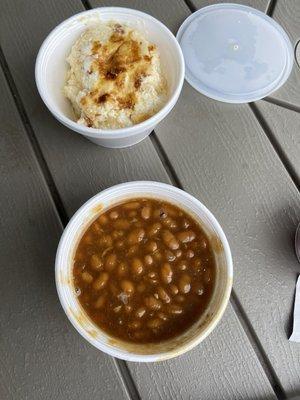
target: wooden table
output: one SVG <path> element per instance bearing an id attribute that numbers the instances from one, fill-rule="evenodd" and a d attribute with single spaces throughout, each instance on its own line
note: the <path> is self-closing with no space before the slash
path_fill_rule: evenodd
<path id="1" fill-rule="evenodd" d="M 235 105 L 224 104 L 204 97 L 186 84 L 174 110 L 147 139 L 132 148 L 115 150 L 98 147 L 59 124 L 46 109 L 37 92 L 34 79 L 35 57 L 42 42 L 51 29 L 66 18 L 87 8 L 107 5 L 126 6 L 144 11 L 158 18 L 175 33 L 182 22 L 192 11 L 214 2 L 207 0 L 127 0 L 89 1 L 69 0 L 2 0 L 0 16 L 1 63 L 0 76 L 1 105 L 0 110 L 1 152 L 0 171 L 1 184 L 0 201 L 1 242 L 0 315 L 0 400 L 43 399 L 223 399 L 284 399 L 300 395 L 300 345 L 287 341 L 291 331 L 293 300 L 296 278 L 300 271 L 293 249 L 294 232 L 300 217 L 299 183 L 300 179 L 300 70 L 296 63 L 289 79 L 282 89 L 263 100 L 251 104 Z M 59 303 L 54 282 L 54 263 L 56 248 L 64 226 L 75 211 L 94 194 L 116 183 L 141 179 L 168 182 L 184 189 L 198 198 L 214 213 L 226 232 L 233 252 L 235 280 L 230 303 L 220 324 L 204 342 L 188 353 L 176 359 L 156 364 L 127 363 L 105 355 L 91 346 L 77 334 L 66 318 Z M 300 0 L 239 0 L 273 16 L 288 32 L 294 46 L 300 37 Z"/>

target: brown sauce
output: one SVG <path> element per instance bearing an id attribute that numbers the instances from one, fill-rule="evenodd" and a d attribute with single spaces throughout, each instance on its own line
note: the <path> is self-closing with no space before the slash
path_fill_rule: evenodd
<path id="1" fill-rule="evenodd" d="M 172 338 L 184 332 L 203 314 L 211 298 L 215 280 L 215 261 L 211 246 L 207 237 L 200 226 L 191 216 L 181 209 L 167 202 L 148 198 L 138 198 L 119 204 L 102 213 L 90 226 L 81 239 L 76 250 L 73 270 L 75 290 L 81 305 L 93 322 L 113 337 L 136 343 L 155 343 Z"/>

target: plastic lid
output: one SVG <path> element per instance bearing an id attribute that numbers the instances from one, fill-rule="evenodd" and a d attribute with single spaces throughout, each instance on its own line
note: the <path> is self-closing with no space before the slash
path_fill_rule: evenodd
<path id="1" fill-rule="evenodd" d="M 186 79 L 195 89 L 207 96 L 220 101 L 235 103 L 242 103 L 254 101 L 263 98 L 279 88 L 287 80 L 293 65 L 293 49 L 289 39 L 282 27 L 271 18 L 259 11 L 250 7 L 236 4 L 217 4 L 200 9 L 184 21 L 177 34 L 177 38 L 181 46 L 184 55 L 186 66 Z"/>

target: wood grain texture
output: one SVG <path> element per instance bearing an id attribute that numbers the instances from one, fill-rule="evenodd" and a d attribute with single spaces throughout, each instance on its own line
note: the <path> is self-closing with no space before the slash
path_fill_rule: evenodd
<path id="1" fill-rule="evenodd" d="M 298 183 L 300 186 L 300 114 L 296 112 L 270 103 L 265 101 L 260 101 L 255 104 L 266 121 L 272 132 L 275 139 L 279 146 L 282 153 Z"/>
<path id="2" fill-rule="evenodd" d="M 300 2 L 297 0 L 277 0 L 272 17 L 285 29 L 291 40 L 293 47 L 295 47 L 300 38 Z M 277 91 L 270 95 L 271 98 L 288 103 L 300 110 L 300 93 L 299 89 L 300 81 L 300 69 L 296 62 L 294 61 L 293 69 L 290 76 L 285 84 Z"/>
<path id="3" fill-rule="evenodd" d="M 296 275 L 300 272 L 300 268 L 294 254 L 293 243 L 294 234 L 300 215 L 300 196 L 273 148 L 247 105 L 226 105 L 206 98 L 186 84 L 176 110 L 156 130 L 158 137 L 184 188 L 197 197 L 215 214 L 226 232 L 233 253 L 235 270 L 235 291 L 282 385 L 288 393 L 299 390 L 300 368 L 300 347 L 288 341 Z"/>
<path id="4" fill-rule="evenodd" d="M 0 118 L 0 156 L 1 160 L 0 175 L 1 186 L 0 205 L 0 229 L 2 233 L 0 243 L 0 268 L 1 272 L 0 287 L 1 298 L 0 309 L 1 342 L 0 349 L 0 400 L 71 399 L 77 398 L 89 400 L 93 398 L 117 399 L 126 397 L 114 365 L 112 359 L 96 351 L 82 339 L 78 335 L 67 320 L 58 301 L 54 279 L 54 264 L 56 249 L 62 229 L 47 187 L 25 133 L 2 73 L 0 68 L 0 89 L 1 95 Z"/>
<path id="5" fill-rule="evenodd" d="M 30 3 L 39 19 L 32 25 L 32 14 L 28 12 L 24 0 L 13 3 L 6 1 L 5 6 L 5 14 L 0 22 L 0 35 L 4 52 L 29 118 L 69 216 L 75 211 L 82 202 L 103 188 L 122 181 L 137 179 L 148 179 L 168 181 L 168 177 L 149 139 L 131 149 L 117 150 L 110 150 L 97 147 L 58 124 L 45 109 L 37 95 L 33 79 L 33 57 L 48 31 L 67 16 L 80 10 L 81 6 L 79 2 L 61 2 L 55 1 L 47 2 L 47 7 L 37 0 Z M 213 342 L 219 343 L 220 354 L 214 355 L 212 349 L 218 346 L 207 340 L 200 346 L 201 352 L 216 356 L 215 365 L 219 363 L 219 374 L 226 370 L 225 379 L 217 379 L 213 371 L 209 369 L 206 375 L 207 383 L 204 396 L 212 398 L 234 398 L 237 393 L 242 393 L 244 398 L 252 398 L 252 392 L 257 398 L 274 397 L 273 392 L 249 343 L 230 306 L 227 311 L 224 328 L 215 332 Z M 165 18 L 169 13 L 170 25 L 174 30 L 179 23 L 178 16 L 183 19 L 188 15 L 189 11 L 183 2 L 164 2 L 165 11 L 161 9 L 161 1 L 142 2 L 139 8 L 149 12 L 147 2 L 152 8 L 152 14 Z M 181 372 L 178 368 L 175 377 L 178 381 L 182 381 L 183 391 L 189 397 L 195 396 L 196 392 L 202 392 L 197 380 L 181 380 Z M 195 367 L 194 374 L 200 375 L 206 368 L 206 359 L 197 352 L 191 352 L 188 356 Z M 162 385 L 169 384 L 170 375 L 166 372 L 163 379 L 152 392 L 152 398 L 158 398 Z M 147 391 L 142 387 L 150 377 L 144 377 L 136 382 L 143 397 L 147 398 Z M 99 357 L 99 363 L 102 369 L 104 356 L 95 350 L 93 354 Z M 242 371 L 231 376 L 232 362 L 236 371 Z M 251 387 L 246 382 L 249 375 L 253 381 Z M 128 364 L 134 373 L 134 364 Z M 230 385 L 225 382 L 231 378 Z M 194 385 L 192 392 L 189 385 Z M 234 355 L 229 351 L 232 347 Z M 224 348 L 225 341 L 228 347 Z M 102 399 L 106 396 L 101 393 Z M 99 383 L 103 382 L 100 377 Z"/>
<path id="6" fill-rule="evenodd" d="M 269 0 L 232 0 L 234 1 L 230 1 L 230 3 L 235 3 L 250 6 L 264 12 L 266 11 L 269 3 Z M 208 0 L 190 0 L 191 4 L 197 9 L 199 9 L 206 6 L 219 3 L 224 3 L 224 1 L 222 0 L 212 0 L 214 1 Z"/>

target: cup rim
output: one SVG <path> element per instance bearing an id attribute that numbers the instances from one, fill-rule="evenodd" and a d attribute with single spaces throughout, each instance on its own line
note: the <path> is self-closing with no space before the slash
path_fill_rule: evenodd
<path id="1" fill-rule="evenodd" d="M 175 104 L 180 94 L 183 85 L 185 73 L 185 64 L 183 54 L 180 46 L 175 36 L 166 25 L 157 19 L 150 15 L 141 11 L 123 7 L 97 7 L 90 10 L 80 12 L 66 19 L 60 23 L 53 29 L 49 33 L 41 45 L 36 58 L 35 69 L 35 80 L 38 91 L 43 101 L 52 114 L 61 122 L 72 130 L 93 138 L 116 139 L 133 136 L 141 131 L 153 128 L 159 122 L 169 113 Z M 179 78 L 173 93 L 168 100 L 160 110 L 148 119 L 140 123 L 128 127 L 116 129 L 104 129 L 92 128 L 81 125 L 67 117 L 63 114 L 55 109 L 48 100 L 43 87 L 43 81 L 42 67 L 44 55 L 47 49 L 51 44 L 53 39 L 65 25 L 75 22 L 82 17 L 99 12 L 99 10 L 104 13 L 116 13 L 136 15 L 144 19 L 150 20 L 159 26 L 175 49 L 177 54 L 179 65 Z"/>
<path id="2" fill-rule="evenodd" d="M 184 353 L 190 350 L 204 340 L 214 329 L 222 317 L 224 313 L 228 303 L 232 287 L 233 267 L 231 252 L 226 236 L 222 228 L 214 216 L 198 199 L 186 192 L 171 185 L 159 182 L 151 181 L 133 181 L 115 185 L 100 192 L 95 195 L 83 204 L 72 217 L 66 227 L 61 237 L 57 250 L 55 264 L 55 278 L 57 291 L 60 302 L 69 320 L 78 332 L 90 343 L 98 349 L 110 355 L 127 361 L 148 362 L 160 361 L 175 357 Z M 200 333 L 190 340 L 183 344 L 179 344 L 177 350 L 169 350 L 163 353 L 149 354 L 142 354 L 129 351 L 126 353 L 116 345 L 100 343 L 94 339 L 78 321 L 78 320 L 72 313 L 68 312 L 68 306 L 63 291 L 63 284 L 60 279 L 61 265 L 60 260 L 64 251 L 65 240 L 79 216 L 94 208 L 96 201 L 101 203 L 101 198 L 114 191 L 121 189 L 131 188 L 136 188 L 137 195 L 140 193 L 139 188 L 146 184 L 149 186 L 164 188 L 174 193 L 176 192 L 190 200 L 195 204 L 202 209 L 217 232 L 223 246 L 226 263 L 226 269 L 228 277 L 225 289 L 216 315 Z"/>

